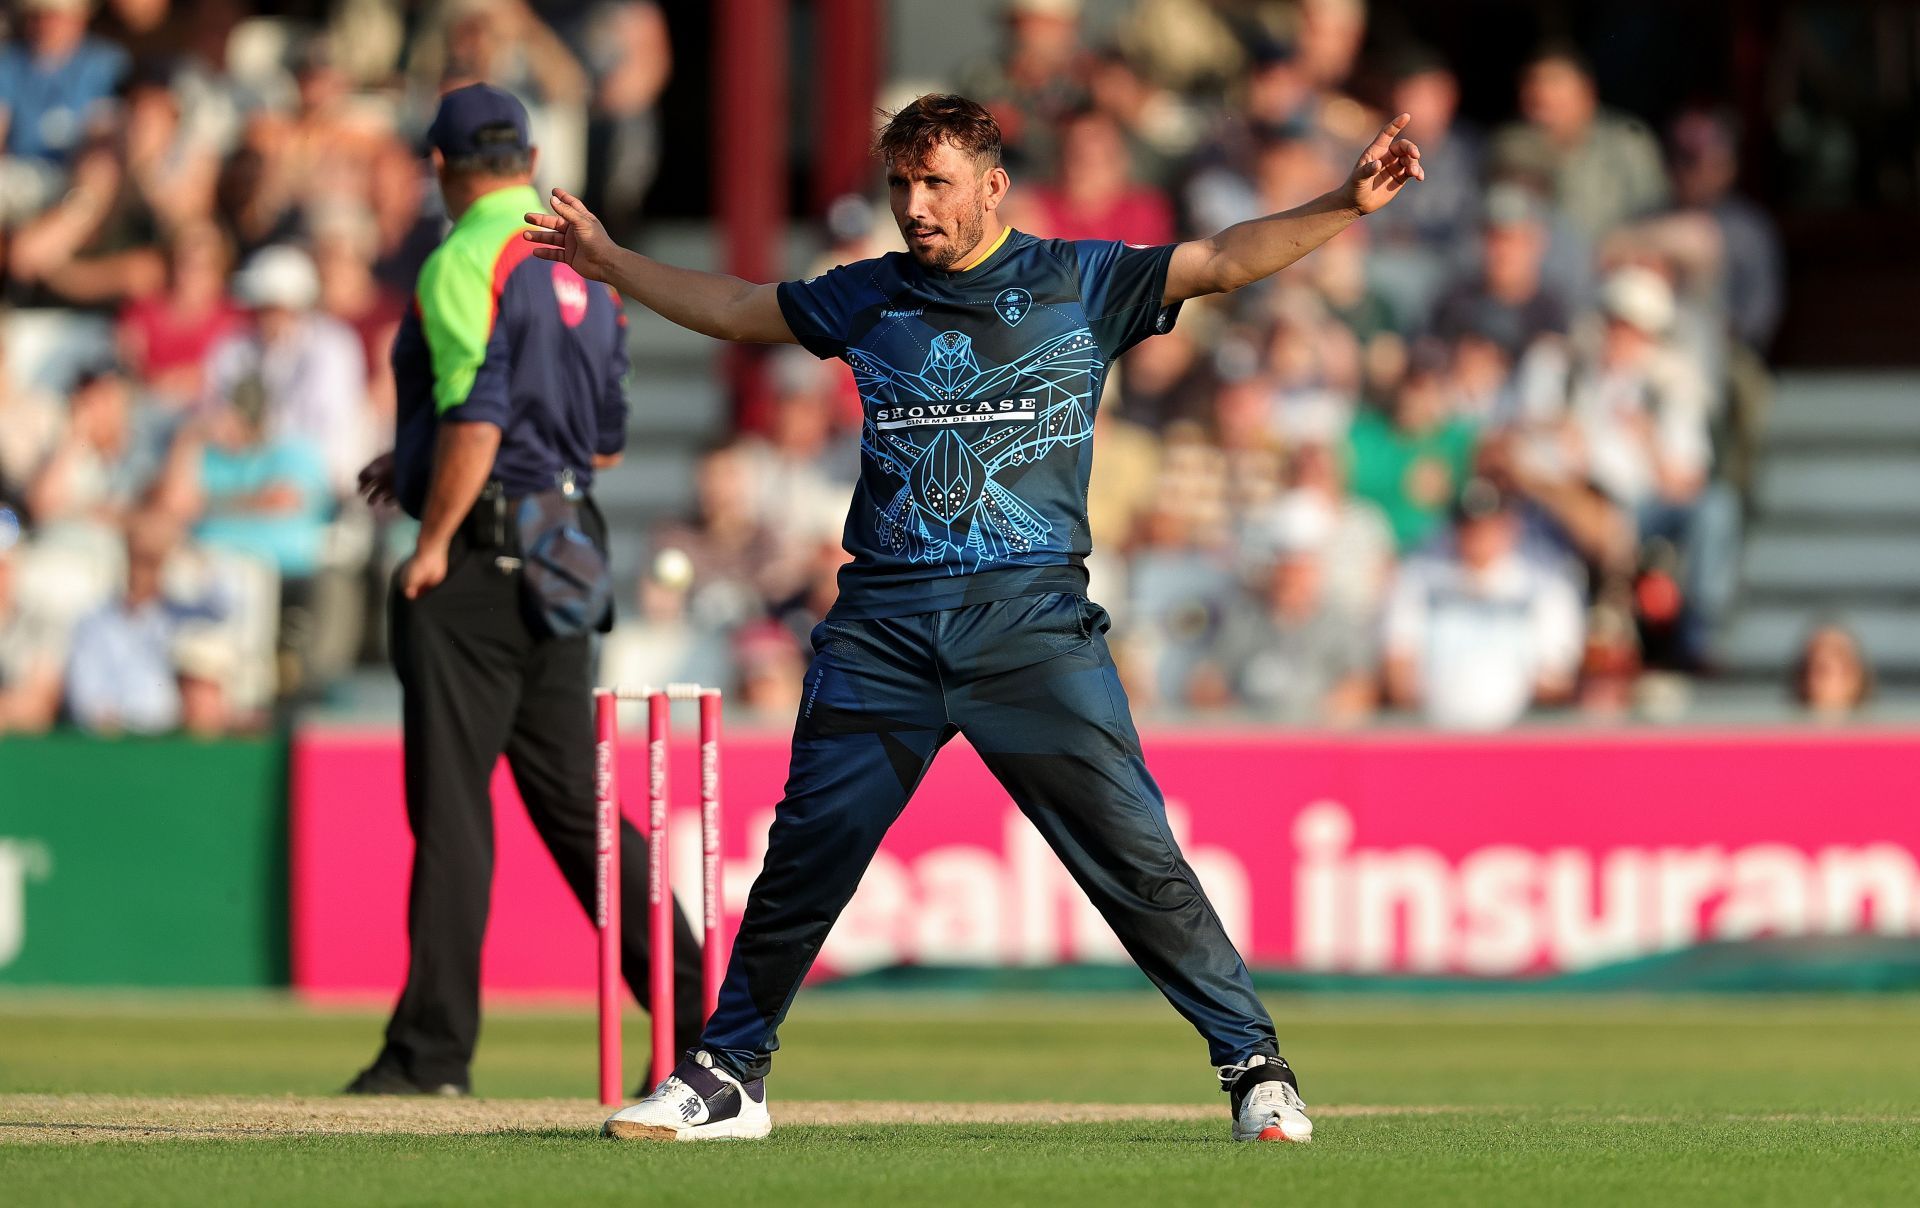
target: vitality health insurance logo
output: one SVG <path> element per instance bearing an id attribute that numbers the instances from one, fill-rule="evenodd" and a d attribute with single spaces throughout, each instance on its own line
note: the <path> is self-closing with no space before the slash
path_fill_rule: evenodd
<path id="1" fill-rule="evenodd" d="M 29 880 L 45 880 L 51 873 L 52 859 L 44 845 L 34 841 L 0 837 L 0 969 L 4 969 L 16 959 L 24 946 L 27 932 L 26 891 Z"/>
<path id="2" fill-rule="evenodd" d="M 1367 846 L 1356 842 L 1354 814 L 1342 803 L 1320 800 L 1293 819 L 1293 961 L 1302 968 L 1346 972 L 1453 972 L 1492 976 L 1580 969 L 1718 940 L 1873 933 L 1896 936 L 1920 935 L 1920 862 L 1906 846 L 1891 842 L 1836 844 L 1810 849 L 1778 842 L 1531 847 L 1492 842 L 1454 857 L 1421 845 Z"/>

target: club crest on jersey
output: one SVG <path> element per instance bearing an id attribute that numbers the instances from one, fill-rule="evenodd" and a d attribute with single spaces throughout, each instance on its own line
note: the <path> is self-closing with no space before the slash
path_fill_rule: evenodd
<path id="1" fill-rule="evenodd" d="M 1030 293 L 1023 288 L 1013 287 L 1001 291 L 995 298 L 994 305 L 998 314 L 1009 326 L 1017 327 L 1032 307 L 1032 298 Z"/>

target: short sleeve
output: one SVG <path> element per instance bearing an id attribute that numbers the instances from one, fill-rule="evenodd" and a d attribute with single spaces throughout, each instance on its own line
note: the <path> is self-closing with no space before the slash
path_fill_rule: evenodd
<path id="1" fill-rule="evenodd" d="M 798 342 L 820 359 L 835 359 L 844 354 L 854 318 L 871 292 L 860 285 L 859 271 L 870 261 L 850 266 L 839 266 L 809 279 L 781 283 L 777 288 L 777 298 L 785 321 Z"/>
<path id="2" fill-rule="evenodd" d="M 491 266 L 457 248 L 444 244 L 424 265 L 417 281 L 417 304 L 431 360 L 435 409 L 441 416 L 460 422 L 489 422 L 504 428 L 510 412 L 505 374 L 512 358 L 497 319 L 498 308 Z"/>
<path id="3" fill-rule="evenodd" d="M 1109 358 L 1116 357 L 1148 337 L 1172 330 L 1181 305 L 1164 306 L 1166 277 L 1175 244 L 1141 247 L 1121 242 L 1086 240 L 1071 244 L 1077 254 L 1081 302 L 1098 345 Z"/>

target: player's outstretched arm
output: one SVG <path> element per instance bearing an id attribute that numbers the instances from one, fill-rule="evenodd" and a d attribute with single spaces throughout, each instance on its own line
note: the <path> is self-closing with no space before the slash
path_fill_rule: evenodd
<path id="1" fill-rule="evenodd" d="M 563 262 L 585 277 L 603 281 L 674 323 L 716 338 L 739 342 L 796 343 L 778 304 L 776 285 L 752 283 L 730 275 L 704 272 L 670 266 L 619 246 L 610 237 L 601 222 L 574 196 L 556 187 L 550 195 L 554 213 L 527 213 L 523 238 L 538 245 L 533 254 L 545 259 Z"/>
<path id="2" fill-rule="evenodd" d="M 1169 265 L 1164 302 L 1168 305 L 1206 294 L 1233 291 L 1281 271 L 1345 229 L 1352 221 L 1385 205 L 1411 180 L 1425 180 L 1419 150 L 1412 141 L 1398 137 L 1412 119 L 1404 112 L 1389 122 L 1361 154 L 1345 185 L 1294 209 L 1237 224 L 1211 237 L 1182 243 L 1176 249 Z"/>

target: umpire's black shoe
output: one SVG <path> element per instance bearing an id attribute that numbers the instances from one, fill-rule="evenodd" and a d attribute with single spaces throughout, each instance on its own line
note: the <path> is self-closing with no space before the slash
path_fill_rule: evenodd
<path id="1" fill-rule="evenodd" d="M 390 1066 L 377 1063 L 360 1072 L 343 1090 L 343 1094 L 362 1095 L 465 1097 L 471 1094 L 470 1086 L 463 1083 L 418 1083 Z"/>

